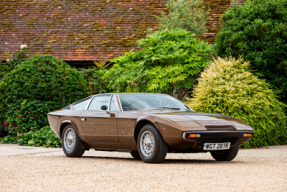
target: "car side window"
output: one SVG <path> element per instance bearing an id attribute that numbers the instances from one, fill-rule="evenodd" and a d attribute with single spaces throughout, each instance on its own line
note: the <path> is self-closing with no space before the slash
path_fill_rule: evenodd
<path id="1" fill-rule="evenodd" d="M 91 99 L 92 98 L 87 98 L 87 99 L 77 102 L 73 104 L 73 109 L 76 110 L 85 110 L 87 106 Z"/>
<path id="2" fill-rule="evenodd" d="M 110 104 L 110 111 L 115 112 L 119 111 L 116 103 L 115 96 L 116 95 L 112 96 L 112 98 Z"/>
<path id="3" fill-rule="evenodd" d="M 94 97 L 88 109 L 88 110 L 101 111 L 102 111 L 101 106 L 105 105 L 108 106 L 109 106 L 109 104 L 111 96 L 109 95 L 107 96 L 98 96 Z"/>

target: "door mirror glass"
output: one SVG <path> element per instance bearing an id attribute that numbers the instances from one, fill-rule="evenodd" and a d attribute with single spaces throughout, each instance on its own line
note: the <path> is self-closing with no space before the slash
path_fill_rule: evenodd
<path id="1" fill-rule="evenodd" d="M 101 108 L 101 110 L 107 110 L 108 108 L 108 106 L 106 105 L 102 105 Z"/>

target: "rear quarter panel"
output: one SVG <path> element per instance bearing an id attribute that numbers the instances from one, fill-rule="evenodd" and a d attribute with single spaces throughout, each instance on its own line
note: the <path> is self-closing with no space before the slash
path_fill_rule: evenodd
<path id="1" fill-rule="evenodd" d="M 56 111 L 48 113 L 48 119 L 50 126 L 56 135 L 60 138 L 61 138 L 60 131 L 61 126 L 63 123 L 67 123 L 71 122 L 71 124 L 73 124 L 76 129 L 78 134 L 82 141 L 86 142 L 86 139 L 84 133 L 82 129 L 80 120 L 80 116 L 83 111 L 77 110 L 60 110 Z"/>

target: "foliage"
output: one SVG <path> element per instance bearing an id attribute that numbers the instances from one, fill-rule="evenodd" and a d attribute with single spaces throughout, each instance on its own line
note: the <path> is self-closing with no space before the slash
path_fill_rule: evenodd
<path id="1" fill-rule="evenodd" d="M 108 65 L 106 61 L 102 61 L 100 62 L 95 62 L 96 67 L 92 67 L 85 69 L 84 68 L 80 69 L 81 75 L 86 80 L 87 84 L 86 86 L 89 92 L 89 95 L 112 92 L 113 91 L 107 88 L 108 83 L 101 77 L 107 72 L 107 68 L 109 64 Z"/>
<path id="2" fill-rule="evenodd" d="M 208 19 L 209 10 L 205 10 L 205 7 L 201 4 L 203 4 L 203 0 L 180 0 L 176 1 L 172 0 L 169 0 L 166 5 L 167 9 L 169 10 L 169 14 L 164 14 L 166 13 L 162 12 L 162 17 L 157 17 L 158 21 L 159 19 L 159 24 L 160 24 L 158 28 L 159 30 L 179 28 L 184 29 L 188 31 L 190 31 L 198 36 L 203 36 L 203 34 L 207 31 L 206 26 L 207 21 L 209 18 Z"/>
<path id="3" fill-rule="evenodd" d="M 57 137 L 49 126 L 45 126 L 39 130 L 30 131 L 21 135 L 18 136 L 18 141 L 20 145 L 38 146 L 49 147 L 61 147 L 61 140 Z"/>
<path id="4" fill-rule="evenodd" d="M 0 98 L 4 100 L 5 103 L 13 103 L 17 99 L 36 99 L 44 101 L 54 101 L 60 104 L 65 105 L 70 103 L 85 96 L 86 96 L 85 83 L 79 72 L 75 69 L 72 69 L 70 66 L 59 59 L 54 57 L 50 55 L 37 55 L 29 59 L 16 66 L 14 70 L 7 74 L 3 80 L 0 85 L 0 91 L 1 95 Z"/>
<path id="5" fill-rule="evenodd" d="M 21 145 L 32 146 L 55 147 L 61 147 L 61 140 L 57 137 L 49 126 L 45 126 L 39 130 L 31 130 L 27 133 L 19 134 L 17 138 L 15 135 L 9 135 L 5 137 L 4 138 L 0 143 L 8 144 L 13 143 L 15 144 L 18 143 Z M 18 142 L 17 140 L 18 137 Z"/>
<path id="6" fill-rule="evenodd" d="M 16 66 L 21 63 L 21 62 L 29 57 L 28 52 L 26 48 L 21 49 L 17 50 L 15 54 L 14 55 L 10 54 L 7 51 L 6 56 L 7 54 L 6 62 L 4 62 L 0 61 L 0 81 L 4 76 L 4 75 L 8 73 L 14 69 L 15 67 Z"/>
<path id="7" fill-rule="evenodd" d="M 286 134 L 286 117 L 283 110 L 286 106 L 286 105 L 278 101 L 275 95 L 268 84 L 263 80 L 259 79 L 250 72 L 248 71 L 250 66 L 249 62 L 244 62 L 242 58 L 237 60 L 233 58 L 227 59 L 217 58 L 219 59 L 212 61 L 207 69 L 202 73 L 197 86 L 194 90 L 194 98 L 188 100 L 187 104 L 195 110 L 202 112 L 213 113 L 221 113 L 235 117 L 247 123 L 255 129 L 255 136 L 248 143 L 244 144 L 246 148 L 281 144 Z"/>
<path id="8" fill-rule="evenodd" d="M 222 20 L 223 24 L 222 29 L 217 35 L 215 48 L 219 56 L 223 57 L 232 55 L 231 56 L 238 58 L 241 56 L 246 60 L 250 61 L 253 70 L 257 71 L 256 75 L 263 76 L 271 86 L 279 91 L 279 99 L 287 104 L 287 24 L 287 11 L 286 7 L 287 5 L 286 0 L 253 0 L 245 4 L 245 6 L 236 6 L 232 9 L 227 11 L 223 16 Z"/>
<path id="9" fill-rule="evenodd" d="M 16 51 L 17 52 L 13 55 L 14 54 L 9 54 L 9 52 L 6 52 L 5 55 L 7 56 L 6 61 L 7 62 L 0 61 L 0 81 L 2 81 L 3 77 L 15 68 L 15 66 L 16 66 L 21 63 L 21 62 L 29 57 L 27 49 L 26 50 L 27 46 L 25 45 L 21 45 L 20 49 Z M 3 122 L 3 111 L 0 110 L 0 133 L 4 130 L 4 127 L 2 123 L 1 122 Z"/>
<path id="10" fill-rule="evenodd" d="M 0 143 L 1 144 L 14 144 L 18 143 L 17 139 L 15 135 L 7 135 L 7 136 L 3 138 L 3 139 Z"/>
<path id="11" fill-rule="evenodd" d="M 61 60 L 50 55 L 37 55 L 30 58 L 18 65 L 10 73 L 6 74 L 0 84 L 0 117 L 4 117 L 9 105 L 13 104 L 17 101 L 29 100 L 49 101 L 57 103 L 59 108 L 87 96 L 87 92 L 85 86 L 85 81 L 78 70 L 72 68 Z"/>
<path id="12" fill-rule="evenodd" d="M 48 101 L 30 100 L 32 101 L 24 100 L 20 100 L 10 105 L 8 105 L 8 110 L 5 117 L 5 121 L 4 123 L 6 127 L 9 132 L 9 134 L 15 135 L 19 134 L 26 133 L 31 130 L 35 130 L 45 126 L 48 125 L 47 117 L 46 113 L 50 112 L 59 108 L 59 105 L 55 102 Z"/>
<path id="13" fill-rule="evenodd" d="M 141 50 L 136 52 L 130 51 L 123 56 L 116 58 L 110 61 L 115 63 L 113 67 L 107 71 L 102 78 L 109 82 L 108 88 L 120 92 L 162 92 L 172 95 L 177 94 L 179 99 L 182 99 L 184 96 L 191 88 L 199 74 L 208 63 L 209 55 L 211 47 L 206 43 L 193 37 L 195 36 L 190 32 L 180 29 L 174 29 L 172 30 L 166 30 L 148 35 L 146 38 L 138 41 Z"/>
<path id="14" fill-rule="evenodd" d="M 109 63 L 105 61 L 101 61 L 97 62 L 95 61 L 94 63 L 98 69 L 106 69 L 108 67 L 110 63 Z"/>

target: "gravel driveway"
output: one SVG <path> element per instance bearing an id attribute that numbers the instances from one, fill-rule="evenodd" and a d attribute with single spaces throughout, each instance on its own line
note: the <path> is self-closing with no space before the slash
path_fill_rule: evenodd
<path id="1" fill-rule="evenodd" d="M 129 153 L 105 152 L 91 150 L 85 153 L 82 158 L 69 158 L 65 157 L 61 149 L 49 149 L 30 147 L 23 147 L 16 145 L 0 145 L 0 191 L 113 191 L 203 191 L 287 191 L 287 146 L 278 146 L 256 149 L 248 149 L 241 150 L 235 160 L 228 162 L 217 162 L 211 157 L 209 153 L 200 154 L 168 154 L 165 161 L 161 164 L 146 164 L 139 160 L 132 159 Z"/>

